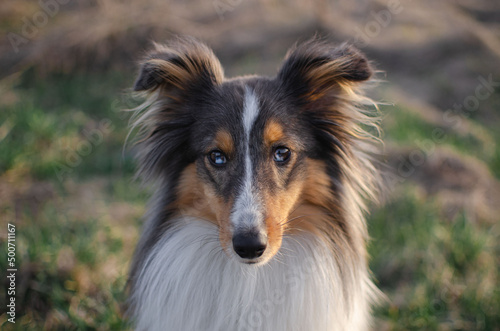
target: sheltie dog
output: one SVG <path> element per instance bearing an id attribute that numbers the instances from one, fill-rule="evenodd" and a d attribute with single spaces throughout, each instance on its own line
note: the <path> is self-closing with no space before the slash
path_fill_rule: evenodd
<path id="1" fill-rule="evenodd" d="M 203 44 L 190 38 L 179 38 L 166 44 L 156 44 L 143 61 L 133 89 L 144 95 L 146 101 L 136 109 L 134 127 L 139 128 L 138 159 L 140 177 L 156 189 L 149 206 L 145 225 L 132 262 L 129 283 L 131 320 L 137 330 L 220 330 L 299 331 L 365 330 L 370 328 L 370 308 L 376 299 L 378 291 L 372 282 L 367 263 L 366 243 L 368 236 L 364 216 L 367 200 L 375 200 L 377 172 L 371 160 L 377 126 L 376 107 L 366 107 L 371 101 L 361 93 L 361 85 L 370 79 L 373 71 L 367 59 L 354 47 L 344 44 L 337 47 L 316 38 L 292 47 L 275 77 L 247 76 L 228 79 L 213 52 Z"/>

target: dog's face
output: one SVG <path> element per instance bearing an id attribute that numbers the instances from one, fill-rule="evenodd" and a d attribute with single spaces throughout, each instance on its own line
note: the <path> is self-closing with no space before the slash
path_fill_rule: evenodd
<path id="1" fill-rule="evenodd" d="M 192 131 L 191 147 L 196 157 L 196 170 L 187 169 L 184 175 L 196 178 L 195 186 L 179 186 L 181 193 L 190 195 L 197 191 L 205 193 L 197 199 L 206 202 L 205 218 L 215 221 L 220 229 L 220 241 L 226 251 L 244 263 L 255 263 L 268 261 L 279 249 L 288 218 L 301 193 L 306 174 L 305 170 L 307 153 L 312 138 L 294 115 L 294 105 L 286 100 L 285 93 L 276 81 L 256 78 L 223 83 L 202 98 L 212 101 L 203 102 Z"/>
<path id="2" fill-rule="evenodd" d="M 245 264 L 265 264 L 280 250 L 283 235 L 289 230 L 295 208 L 307 203 L 320 203 L 328 195 L 334 195 L 332 181 L 339 177 L 336 159 L 342 153 L 352 131 L 349 122 L 349 115 L 342 112 L 342 95 L 348 92 L 350 84 L 368 79 L 372 73 L 364 57 L 351 47 L 332 48 L 318 42 L 312 42 L 291 52 L 276 78 L 250 77 L 225 80 L 219 62 L 208 48 L 196 42 L 183 40 L 169 47 L 158 45 L 145 61 L 134 90 L 154 91 L 156 103 L 146 115 L 150 130 L 142 158 L 143 169 L 168 178 L 175 188 L 175 196 L 169 208 L 175 209 L 179 214 L 193 216 L 212 222 L 218 226 L 220 244 L 227 253 Z"/>

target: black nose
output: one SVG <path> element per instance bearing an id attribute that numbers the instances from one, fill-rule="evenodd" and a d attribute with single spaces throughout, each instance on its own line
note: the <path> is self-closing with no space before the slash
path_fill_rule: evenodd
<path id="1" fill-rule="evenodd" d="M 234 250 L 241 258 L 247 259 L 251 259 L 259 257 L 263 254 L 266 248 L 267 244 L 267 239 L 264 235 L 257 233 L 245 233 L 243 234 L 238 234 L 234 236 L 232 241 Z"/>

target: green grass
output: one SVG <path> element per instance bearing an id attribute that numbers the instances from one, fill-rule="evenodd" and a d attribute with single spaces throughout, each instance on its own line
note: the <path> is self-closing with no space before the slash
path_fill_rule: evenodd
<path id="1" fill-rule="evenodd" d="M 498 134 L 497 130 L 489 129 L 473 121 L 470 122 L 472 126 L 473 131 L 465 134 L 459 134 L 451 129 L 444 127 L 438 127 L 426 121 L 415 113 L 404 108 L 392 107 L 382 107 L 382 112 L 386 115 L 384 119 L 384 132 L 388 138 L 401 144 L 406 144 L 420 146 L 429 146 L 430 143 L 433 147 L 446 146 L 450 146 L 460 152 L 474 156 L 487 163 L 496 171 L 500 172 L 500 168 L 497 168 L 496 159 L 500 150 L 495 145 L 496 137 Z M 451 122 L 451 128 L 455 128 L 459 125 L 452 125 L 456 122 Z M 456 121 L 458 117 L 452 117 Z"/>
<path id="2" fill-rule="evenodd" d="M 128 265 L 139 231 L 140 218 L 144 211 L 146 195 L 131 178 L 134 166 L 130 152 L 121 153 L 127 130 L 128 116 L 118 110 L 136 104 L 120 97 L 121 92 L 134 81 L 130 75 L 116 73 L 77 75 L 51 75 L 42 79 L 27 71 L 13 89 L 18 101 L 0 107 L 0 178 L 9 184 L 12 195 L 7 201 L 0 201 L 2 217 L 17 224 L 18 266 L 24 282 L 19 283 L 18 303 L 20 308 L 16 326 L 5 324 L 6 314 L 0 315 L 0 323 L 12 330 L 120 330 L 128 328 L 119 308 L 125 300 L 124 289 Z M 389 301 L 376 309 L 376 315 L 384 330 L 500 330 L 500 297 L 499 274 L 500 238 L 498 226 L 473 220 L 462 213 L 452 220 L 443 217 L 439 206 L 409 182 L 395 194 L 396 198 L 374 212 L 369 221 L 371 240 L 371 267 L 381 289 L 387 294 Z M 403 109 L 384 109 L 387 114 L 384 128 L 387 139 L 402 145 L 416 145 L 429 137 L 435 127 Z M 450 134 L 439 144 L 482 159 L 498 177 L 500 173 L 500 152 L 474 135 L 459 136 Z M 486 137 L 500 138 L 494 129 L 482 126 Z M 29 193 L 43 187 L 47 192 L 32 197 Z M 0 258 L 0 268 L 6 269 L 5 260 Z M 0 305 L 6 304 L 2 295 Z"/>
<path id="3" fill-rule="evenodd" d="M 393 195 L 397 198 L 376 211 L 369 220 L 370 234 L 373 238 L 370 248 L 372 258 L 371 267 L 379 282 L 380 287 L 390 298 L 389 303 L 378 308 L 376 312 L 387 328 L 393 330 L 498 330 L 500 326 L 500 293 L 499 268 L 500 232 L 497 226 L 487 223 L 482 223 L 461 213 L 452 220 L 445 218 L 438 204 L 415 188 L 410 182 Z M 500 177 L 500 148 L 494 143 L 499 140 L 498 132 L 490 126 L 471 121 L 475 131 L 461 136 L 448 130 L 444 139 L 437 141 L 431 139 L 436 126 L 427 122 L 415 113 L 402 108 L 386 108 L 384 126 L 386 139 L 401 145 L 422 148 L 434 148 L 445 147 L 453 149 L 465 155 L 473 156 L 485 163 L 496 177 Z"/>
<path id="4" fill-rule="evenodd" d="M 125 289 L 128 265 L 139 228 L 139 220 L 144 211 L 145 195 L 134 183 L 127 179 L 112 177 L 77 183 L 75 187 L 94 192 L 91 199 L 73 191 L 75 183 L 54 188 L 58 197 L 45 201 L 43 207 L 37 210 L 33 201 L 26 201 L 20 206 L 21 214 L 16 214 L 14 208 L 4 206 L 2 213 L 10 220 L 17 218 L 15 222 L 17 230 L 16 234 L 18 279 L 16 300 L 19 310 L 16 325 L 4 324 L 7 330 L 126 330 L 129 324 L 122 316 L 122 306 L 126 300 Z M 2 258 L 0 265 L 3 271 L 7 268 L 6 261 Z M 4 295 L 0 300 L 1 305 L 6 304 Z M 5 322 L 5 314 L 0 319 L 0 325 Z"/>
<path id="5" fill-rule="evenodd" d="M 500 293 L 498 285 L 498 255 L 500 234 L 496 226 L 474 224 L 462 214 L 453 222 L 445 222 L 439 215 L 439 210 L 436 205 L 419 197 L 412 189 L 407 188 L 398 194 L 399 199 L 391 202 L 373 214 L 369 221 L 372 240 L 370 251 L 372 255 L 371 267 L 379 282 L 380 288 L 390 297 L 390 303 L 381 307 L 377 311 L 378 316 L 383 319 L 395 330 L 492 330 L 500 325 Z"/>
<path id="6" fill-rule="evenodd" d="M 3 108 L 0 117 L 0 135 L 3 139 L 0 145 L 0 172 L 17 169 L 39 180 L 56 178 L 62 180 L 69 176 L 73 178 L 84 178 L 99 174 L 130 174 L 133 170 L 133 164 L 129 153 L 122 157 L 122 149 L 127 128 L 128 115 L 121 111 L 121 107 L 127 107 L 126 103 L 120 100 L 121 91 L 126 83 L 131 81 L 130 77 L 114 73 L 107 76 L 54 76 L 47 80 L 27 78 L 33 74 L 27 73 L 17 87 L 18 103 Z"/>
<path id="7" fill-rule="evenodd" d="M 102 329 L 122 330 L 127 324 L 122 320 L 119 305 L 125 298 L 123 291 L 126 279 L 124 268 L 114 279 L 103 277 L 102 271 L 111 256 L 120 256 L 123 244 L 122 239 L 114 235 L 109 224 L 103 224 L 96 219 L 79 218 L 66 215 L 52 203 L 48 203 L 38 216 L 36 226 L 18 226 L 17 247 L 18 245 L 17 262 L 20 271 L 19 278 L 29 282 L 29 286 L 25 287 L 18 282 L 17 304 L 22 308 L 14 330 L 66 329 Z M 33 215 L 26 213 L 23 218 L 27 220 L 33 219 Z M 119 258 L 125 266 L 124 256 Z M 6 268 L 2 261 L 2 269 Z"/>
<path id="8" fill-rule="evenodd" d="M 145 194 L 131 178 L 134 166 L 129 152 L 122 153 L 129 115 L 120 109 L 134 106 L 120 97 L 124 87 L 133 80 L 130 76 L 114 73 L 103 75 L 54 75 L 36 80 L 33 73 L 27 71 L 13 89 L 18 100 L 13 104 L 3 105 L 0 114 L 0 173 L 3 179 L 10 182 L 12 191 L 22 195 L 26 190 L 15 188 L 26 186 L 31 188 L 44 187 L 47 192 L 38 197 L 27 196 L 10 205 L 8 200 L 1 204 L 2 218 L 17 224 L 17 265 L 20 271 L 17 296 L 18 316 L 16 326 L 5 323 L 6 315 L 0 316 L 0 324 L 14 330 L 58 329 L 63 330 L 121 330 L 126 328 L 126 322 L 122 319 L 120 306 L 125 301 L 124 290 L 128 264 L 145 202 Z M 2 270 L 7 269 L 3 258 L 0 262 Z M 1 296 L 0 303 L 4 305 L 5 296 Z"/>

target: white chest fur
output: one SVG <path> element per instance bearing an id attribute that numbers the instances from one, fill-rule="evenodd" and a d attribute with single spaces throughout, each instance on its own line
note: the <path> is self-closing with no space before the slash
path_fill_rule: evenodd
<path id="1" fill-rule="evenodd" d="M 220 246 L 217 227 L 201 220 L 179 220 L 177 226 L 169 230 L 146 257 L 132 296 L 135 307 L 134 316 L 137 330 L 211 331 L 216 330 L 241 331 L 253 330 L 266 331 L 300 331 L 365 330 L 368 326 L 368 306 L 371 284 L 367 275 L 366 267 L 346 269 L 342 274 L 331 249 L 320 240 L 309 234 L 284 238 L 280 252 L 268 264 L 259 267 L 242 264 L 227 257 Z"/>

